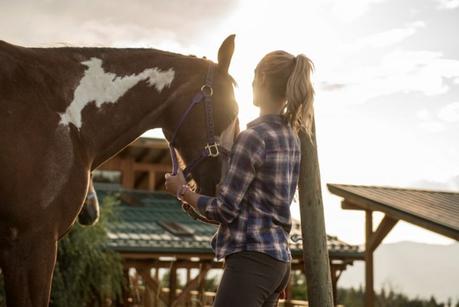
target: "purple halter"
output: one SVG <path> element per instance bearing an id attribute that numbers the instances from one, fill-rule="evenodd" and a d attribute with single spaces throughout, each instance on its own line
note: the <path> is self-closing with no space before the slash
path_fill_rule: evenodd
<path id="1" fill-rule="evenodd" d="M 177 134 L 182 125 L 189 114 L 196 105 L 200 103 L 204 103 L 207 132 L 207 143 L 200 152 L 199 156 L 190 162 L 183 171 L 184 176 L 188 183 L 191 179 L 191 170 L 207 158 L 216 158 L 222 153 L 227 154 L 226 149 L 216 142 L 215 137 L 213 112 L 212 105 L 213 87 L 212 87 L 214 71 L 214 65 L 210 62 L 205 83 L 201 87 L 199 92 L 195 94 L 190 104 L 179 120 L 172 137 L 169 146 L 172 163 L 172 174 L 176 175 L 179 168 L 176 150 L 176 140 Z M 200 220 L 207 223 L 218 224 L 217 222 L 209 220 L 195 212 L 192 207 L 183 202 L 182 207 L 192 218 Z"/>

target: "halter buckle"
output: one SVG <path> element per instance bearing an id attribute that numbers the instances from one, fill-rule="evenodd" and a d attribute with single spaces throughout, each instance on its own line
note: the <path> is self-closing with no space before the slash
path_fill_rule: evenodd
<path id="1" fill-rule="evenodd" d="M 220 152 L 218 146 L 218 145 L 216 142 L 212 144 L 206 144 L 205 149 L 207 151 L 207 155 L 211 157 L 215 157 L 219 156 Z"/>
<path id="2" fill-rule="evenodd" d="M 208 85 L 209 84 L 206 84 L 202 85 L 201 89 L 200 89 L 202 93 L 205 97 L 209 97 L 213 96 L 213 90 L 212 86 Z"/>

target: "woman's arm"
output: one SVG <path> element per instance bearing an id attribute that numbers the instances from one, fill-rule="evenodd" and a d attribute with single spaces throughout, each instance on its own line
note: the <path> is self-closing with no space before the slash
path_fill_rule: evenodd
<path id="1" fill-rule="evenodd" d="M 263 163 L 265 146 L 264 142 L 255 131 L 249 129 L 240 133 L 232 149 L 230 165 L 228 171 L 222 184 L 218 190 L 216 197 L 211 197 L 195 193 L 186 188 L 185 180 L 180 172 L 176 177 L 166 173 L 166 187 L 167 191 L 181 198 L 208 219 L 217 221 L 223 224 L 229 224 L 238 216 L 241 202 L 248 188 L 255 177 L 258 167 Z M 183 192 L 183 196 L 177 195 L 178 192 Z"/>
<path id="2" fill-rule="evenodd" d="M 197 206 L 198 200 L 202 195 L 194 192 L 187 186 L 186 181 L 184 177 L 182 172 L 179 170 L 176 176 L 171 175 L 170 173 L 166 173 L 165 176 L 166 181 L 165 185 L 166 187 L 166 191 L 176 196 L 194 208 L 192 209 L 198 210 Z M 178 195 L 179 192 L 182 192 L 182 195 Z"/>

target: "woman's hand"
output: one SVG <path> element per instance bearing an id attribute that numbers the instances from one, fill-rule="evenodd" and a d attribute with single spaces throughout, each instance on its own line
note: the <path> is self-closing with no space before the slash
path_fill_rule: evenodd
<path id="1" fill-rule="evenodd" d="M 169 173 L 165 173 L 165 183 L 166 191 L 175 196 L 177 195 L 177 190 L 185 184 L 186 184 L 186 181 L 183 174 L 181 170 L 178 170 L 177 175 L 173 175 Z"/>

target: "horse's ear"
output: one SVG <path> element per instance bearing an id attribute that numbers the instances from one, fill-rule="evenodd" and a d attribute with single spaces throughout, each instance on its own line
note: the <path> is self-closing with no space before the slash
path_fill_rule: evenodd
<path id="1" fill-rule="evenodd" d="M 228 72 L 228 70 L 234 50 L 235 44 L 234 39 L 235 41 L 235 34 L 232 34 L 227 37 L 223 42 L 219 49 L 218 54 L 218 67 L 221 71 Z"/>

